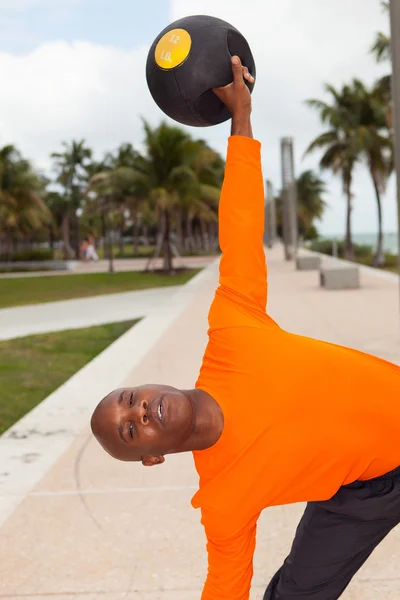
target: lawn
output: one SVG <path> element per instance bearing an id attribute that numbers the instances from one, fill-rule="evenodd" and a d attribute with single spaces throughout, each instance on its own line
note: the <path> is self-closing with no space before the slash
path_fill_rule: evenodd
<path id="1" fill-rule="evenodd" d="M 13 340 L 0 342 L 0 434 L 2 433 L 34 407 L 135 324 L 136 320 L 87 328 L 30 336 Z"/>
<path id="2" fill-rule="evenodd" d="M 169 286 L 183 285 L 197 273 L 199 269 L 188 269 L 171 276 L 157 273 L 137 271 L 128 272 L 79 274 L 38 277 L 14 278 L 0 278 L 0 308 L 42 303 L 63 300 L 115 293 Z"/>

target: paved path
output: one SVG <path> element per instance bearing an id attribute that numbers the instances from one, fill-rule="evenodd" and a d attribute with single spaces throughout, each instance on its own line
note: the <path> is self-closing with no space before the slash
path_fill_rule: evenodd
<path id="1" fill-rule="evenodd" d="M 164 302 L 173 294 L 180 289 L 180 285 L 173 288 L 169 287 L 97 296 L 92 297 L 10 308 L 0 309 L 0 340 L 4 340 L 29 335 L 91 326 L 134 319 L 146 316 L 162 308 Z"/>
<path id="2" fill-rule="evenodd" d="M 198 483 L 190 455 L 170 456 L 162 467 L 147 470 L 139 465 L 113 461 L 96 444 L 85 425 L 102 389 L 112 388 L 117 379 L 131 385 L 151 381 L 186 387 L 194 384 L 206 342 L 207 312 L 217 281 L 217 267 L 212 265 L 181 290 L 165 305 L 163 316 L 151 315 L 119 340 L 63 390 L 41 405 L 34 415 L 27 416 L 0 440 L 0 517 L 3 502 L 3 524 L 0 529 L 0 597 L 66 600 L 122 599 L 143 600 L 199 600 L 206 569 L 205 541 L 197 512 L 188 503 Z M 329 292 L 319 289 L 317 272 L 295 272 L 292 265 L 283 262 L 281 250 L 269 252 L 269 311 L 282 327 L 295 332 L 369 351 L 398 362 L 400 358 L 397 281 L 363 273 L 361 290 Z M 265 586 L 288 552 L 303 505 L 266 509 L 259 523 L 252 600 L 261 600 Z M 400 532 L 397 528 L 380 546 L 343 596 L 343 600 L 398 600 L 400 587 Z"/>
<path id="3" fill-rule="evenodd" d="M 109 260 L 100 260 L 97 262 L 79 262 L 75 271 L 71 272 L 65 271 L 43 271 L 19 273 L 0 273 L 0 278 L 10 278 L 56 276 L 75 274 L 100 273 L 104 273 L 108 272 L 109 264 Z M 196 268 L 205 267 L 215 260 L 215 256 L 195 256 L 191 257 L 174 258 L 174 268 Z M 114 268 L 116 272 L 133 271 L 145 269 L 149 259 L 141 258 L 135 259 L 114 259 Z M 152 268 L 157 269 L 163 268 L 161 259 L 155 259 L 152 264 Z"/>
<path id="4" fill-rule="evenodd" d="M 0 341 L 30 335 L 90 326 L 139 318 L 148 315 L 162 308 L 164 302 L 180 288 L 170 287 L 97 296 L 33 305 L 0 309 Z M 116 270 L 121 271 L 139 270 L 144 268 L 146 260 L 142 259 L 116 261 Z M 202 268 L 215 261 L 215 257 L 189 257 L 182 260 L 182 265 L 191 268 Z M 106 270 L 105 260 L 98 263 L 83 263 L 79 265 L 78 273 L 102 272 Z M 28 277 L 41 275 L 48 276 L 49 273 L 23 274 Z M 17 274 L 8 274 L 9 279 Z M 60 271 L 51 273 L 60 275 Z"/>

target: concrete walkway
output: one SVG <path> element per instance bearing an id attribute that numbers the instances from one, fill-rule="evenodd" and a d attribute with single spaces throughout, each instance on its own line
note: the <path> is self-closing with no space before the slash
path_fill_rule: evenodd
<path id="1" fill-rule="evenodd" d="M 117 322 L 144 317 L 162 308 L 164 302 L 180 289 L 174 286 L 162 288 L 95 296 L 41 304 L 0 309 L 0 341 L 30 335 Z M 176 266 L 180 265 L 190 268 L 204 268 L 214 261 L 216 257 L 188 257 L 176 262 Z M 123 271 L 142 270 L 145 266 L 146 259 L 116 260 L 115 271 Z M 76 274 L 103 272 L 107 270 L 108 261 L 100 261 L 96 263 L 80 263 Z M 28 273 L 22 275 L 28 277 L 67 274 L 58 272 Z M 10 274 L 4 276 L 10 278 L 20 276 L 22 274 Z"/>
<path id="2" fill-rule="evenodd" d="M 168 287 L 105 295 L 34 305 L 0 309 L 0 340 L 6 340 L 23 336 L 91 326 L 140 318 L 148 315 L 162 308 L 164 302 L 179 290 L 180 286 Z"/>
<path id="3" fill-rule="evenodd" d="M 57 276 L 76 274 L 99 273 L 105 273 L 109 270 L 109 260 L 100 260 L 97 262 L 78 262 L 76 269 L 72 272 L 55 270 L 56 271 L 39 271 L 16 273 L 0 273 L 0 278 L 9 278 Z M 201 268 L 210 264 L 215 258 L 215 256 L 192 256 L 186 257 L 174 258 L 174 268 Z M 145 269 L 148 262 L 147 258 L 134 258 L 130 259 L 114 259 L 114 272 L 137 271 Z M 152 269 L 158 269 L 162 268 L 162 259 L 155 259 L 152 263 Z"/>
<path id="4" fill-rule="evenodd" d="M 131 385 L 152 381 L 184 387 L 193 386 L 206 342 L 207 314 L 217 281 L 217 265 L 213 264 L 178 292 L 165 305 L 163 315 L 151 315 L 99 357 L 64 388 L 26 417 L 0 439 L 0 532 L 0 597 L 66 600 L 118 599 L 147 600 L 199 600 L 206 570 L 205 542 L 198 512 L 191 508 L 190 499 L 196 489 L 197 479 L 190 455 L 172 456 L 160 468 L 146 469 L 138 465 L 113 461 L 95 443 L 85 423 L 104 389 L 111 389 L 117 380 Z M 269 252 L 269 312 L 284 328 L 302 334 L 358 348 L 398 362 L 400 358 L 397 282 L 395 278 L 384 278 L 362 272 L 362 290 L 330 292 L 319 289 L 317 272 L 295 272 L 292 265 L 283 262 L 281 250 Z M 259 524 L 252 600 L 261 600 L 265 586 L 288 552 L 303 505 L 270 508 L 264 512 Z M 400 587 L 400 530 L 395 530 L 380 546 L 343 596 L 344 600 L 398 600 Z"/>

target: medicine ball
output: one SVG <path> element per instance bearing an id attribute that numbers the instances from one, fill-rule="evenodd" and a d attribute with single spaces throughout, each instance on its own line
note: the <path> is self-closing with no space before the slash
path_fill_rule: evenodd
<path id="1" fill-rule="evenodd" d="M 186 125 L 201 127 L 219 124 L 231 118 L 230 113 L 213 92 L 212 88 L 228 85 L 233 79 L 232 74 L 231 57 L 237 54 L 254 78 L 256 73 L 254 60 L 247 41 L 235 27 L 220 19 L 203 15 L 186 17 L 176 21 L 164 29 L 157 37 L 152 45 L 147 58 L 146 71 L 147 84 L 153 98 L 162 111 L 175 120 Z M 246 84 L 252 92 L 254 85 L 246 81 Z"/>

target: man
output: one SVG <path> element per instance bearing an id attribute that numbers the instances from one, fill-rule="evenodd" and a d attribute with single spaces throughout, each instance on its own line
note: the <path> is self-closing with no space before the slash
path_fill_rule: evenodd
<path id="1" fill-rule="evenodd" d="M 219 222 L 222 253 L 219 284 L 209 314 L 209 341 L 195 389 L 184 391 L 165 386 L 145 386 L 114 391 L 99 404 L 92 418 L 92 431 L 107 452 L 117 459 L 152 465 L 163 463 L 165 454 L 192 451 L 201 484 L 191 503 L 200 508 L 208 542 L 209 569 L 202 600 L 244 600 L 249 598 L 257 521 L 262 509 L 272 505 L 309 502 L 289 556 L 265 592 L 264 600 L 336 600 L 376 546 L 400 520 L 400 367 L 350 349 L 286 333 L 266 313 L 267 277 L 263 243 L 264 199 L 259 142 L 252 139 L 250 95 L 244 81 L 252 79 L 237 57 L 232 58 L 234 83 L 214 91 L 232 113 L 232 134 L 229 140 L 225 178 L 221 196 Z"/>

